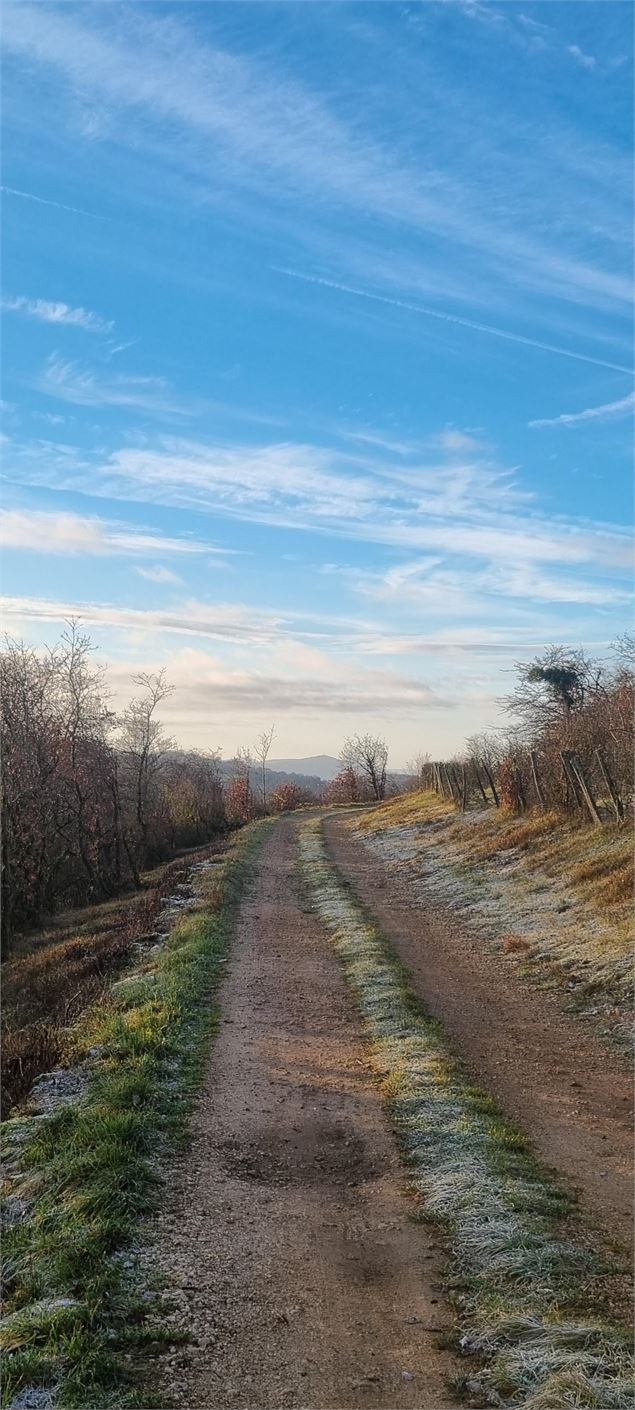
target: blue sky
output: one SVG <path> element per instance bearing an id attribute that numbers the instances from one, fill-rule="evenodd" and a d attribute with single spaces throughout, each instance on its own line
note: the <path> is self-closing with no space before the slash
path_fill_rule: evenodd
<path id="1" fill-rule="evenodd" d="M 343 736 L 360 728 L 386 733 L 395 765 L 422 749 L 441 755 L 499 718 L 497 699 L 510 685 L 512 664 L 560 641 L 602 652 L 631 621 L 629 551 L 633 382 L 630 310 L 632 17 L 629 3 L 432 0 L 428 3 L 27 3 L 4 9 L 4 441 L 3 581 L 6 629 L 35 643 L 54 640 L 69 614 L 81 617 L 110 666 L 115 698 L 125 699 L 133 672 L 165 665 L 176 688 L 165 721 L 182 742 L 233 751 L 275 719 L 279 755 L 338 751 Z"/>

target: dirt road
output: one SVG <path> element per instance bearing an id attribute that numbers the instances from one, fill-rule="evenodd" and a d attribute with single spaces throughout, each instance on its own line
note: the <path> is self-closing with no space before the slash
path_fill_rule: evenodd
<path id="1" fill-rule="evenodd" d="M 321 921 L 304 910 L 296 872 L 298 824 L 287 819 L 274 828 L 261 853 L 257 878 L 244 903 L 221 996 L 222 1022 L 195 1117 L 193 1146 L 174 1169 L 171 1196 L 156 1229 L 159 1262 L 179 1294 L 182 1321 L 195 1341 L 162 1358 L 161 1383 L 168 1384 L 177 1405 L 222 1410 L 231 1407 L 309 1407 L 313 1410 L 353 1410 L 357 1407 L 437 1409 L 454 1403 L 444 1385 L 453 1368 L 434 1331 L 452 1320 L 438 1289 L 440 1254 L 430 1230 L 411 1221 L 413 1198 L 405 1194 L 396 1150 L 367 1066 L 359 1021 Z"/>
<path id="2" fill-rule="evenodd" d="M 581 1203 L 609 1234 L 628 1246 L 632 1238 L 633 1150 L 633 1097 L 631 1075 L 624 1065 L 572 1015 L 563 1011 L 553 994 L 521 983 L 507 965 L 485 949 L 463 919 L 435 904 L 418 903 L 405 883 L 334 817 L 325 822 L 326 839 L 331 856 L 395 947 L 427 1011 L 439 1019 L 454 1048 L 479 1083 L 533 1140 L 537 1153 L 578 1191 Z"/>

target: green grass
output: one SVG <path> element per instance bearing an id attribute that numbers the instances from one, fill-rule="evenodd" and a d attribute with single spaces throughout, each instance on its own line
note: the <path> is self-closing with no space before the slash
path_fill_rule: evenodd
<path id="1" fill-rule="evenodd" d="M 367 1023 L 375 1069 L 381 1080 L 413 1187 L 421 1197 L 421 1216 L 445 1227 L 452 1257 L 448 1281 L 459 1312 L 458 1348 L 473 1359 L 459 1387 L 468 1394 L 485 1397 L 485 1403 L 529 1407 L 533 1410 L 564 1410 L 569 1407 L 629 1410 L 633 1402 L 633 1365 L 626 1336 L 603 1312 L 615 1274 L 569 1215 L 570 1200 L 532 1155 L 524 1136 L 506 1121 L 492 1100 L 470 1084 L 453 1058 L 439 1025 L 424 1014 L 392 949 L 364 913 L 327 857 L 318 821 L 304 826 L 301 849 L 306 878 L 316 907 L 332 933 L 333 942 Z"/>
<path id="2" fill-rule="evenodd" d="M 131 1348 L 160 1342 L 166 1333 L 134 1283 L 134 1250 L 141 1218 L 153 1207 L 161 1188 L 161 1162 L 187 1135 L 187 1118 L 218 1017 L 213 997 L 223 969 L 236 913 L 267 825 L 260 824 L 245 831 L 203 908 L 186 916 L 171 933 L 157 960 L 151 989 L 146 982 L 131 986 L 106 1005 L 85 1015 L 74 1037 L 78 1053 L 98 1044 L 101 1057 L 81 1102 L 25 1124 L 18 1119 L 4 1124 L 8 1168 L 14 1152 L 19 1152 L 17 1172 L 7 1193 L 27 1200 L 28 1214 L 3 1236 L 4 1286 L 7 1313 L 3 1323 L 3 1406 L 25 1385 L 52 1386 L 58 1407 L 135 1407 L 146 1403 L 124 1358 Z"/>

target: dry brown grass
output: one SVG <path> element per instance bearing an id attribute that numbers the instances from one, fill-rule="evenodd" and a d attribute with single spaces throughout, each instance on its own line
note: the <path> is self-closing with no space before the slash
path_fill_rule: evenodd
<path id="1" fill-rule="evenodd" d="M 424 790 L 402 795 L 374 806 L 367 811 L 353 815 L 350 820 L 350 825 L 367 832 L 382 831 L 388 828 L 426 822 L 446 816 L 453 818 L 455 815 L 450 803 L 431 791 Z"/>
<path id="2" fill-rule="evenodd" d="M 511 934 L 502 937 L 501 946 L 503 953 L 508 954 L 527 952 L 530 948 L 528 940 L 523 936 L 509 933 Z"/>
<path id="3" fill-rule="evenodd" d="M 624 856 L 621 848 L 614 848 L 610 855 L 591 856 L 572 868 L 570 875 L 572 883 L 582 891 L 589 894 L 591 898 L 603 904 L 625 902 L 632 900 L 635 883 L 635 861 L 632 849 L 629 845 Z"/>
<path id="4" fill-rule="evenodd" d="M 528 871 L 539 870 L 572 886 L 583 900 L 606 917 L 607 909 L 617 925 L 628 924 L 629 911 L 635 888 L 635 857 L 632 826 L 605 822 L 600 828 L 567 818 L 555 811 L 533 811 L 516 818 L 502 809 L 461 815 L 450 802 L 430 792 L 416 792 L 392 799 L 355 818 L 352 825 L 368 832 L 381 832 L 393 827 L 434 824 L 438 840 L 446 840 L 458 849 L 468 864 L 493 861 L 509 852 L 522 852 Z"/>
<path id="5" fill-rule="evenodd" d="M 470 852 L 474 859 L 490 859 L 500 852 L 511 849 L 528 850 L 540 839 L 553 833 L 554 829 L 563 826 L 561 817 L 556 812 L 530 813 L 516 818 L 502 810 L 490 816 L 484 816 L 472 830 Z"/>

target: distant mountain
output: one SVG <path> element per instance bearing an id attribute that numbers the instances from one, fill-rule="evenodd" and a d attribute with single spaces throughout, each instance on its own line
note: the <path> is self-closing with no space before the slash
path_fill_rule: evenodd
<path id="1" fill-rule="evenodd" d="M 331 781 L 340 770 L 342 766 L 339 760 L 331 756 L 323 755 L 291 759 L 274 759 L 268 760 L 268 766 L 271 770 L 316 777 L 324 781 Z"/>
<path id="2" fill-rule="evenodd" d="M 267 764 L 266 771 L 266 785 L 269 792 L 281 785 L 291 783 L 316 797 L 320 795 L 322 782 L 320 776 L 315 773 L 310 774 L 289 769 L 274 768 Z M 251 786 L 255 795 L 260 796 L 262 784 L 261 765 L 253 762 L 250 771 Z M 234 761 L 230 760 L 220 760 L 219 765 L 219 771 L 223 781 L 228 782 L 234 775 L 236 771 Z"/>

